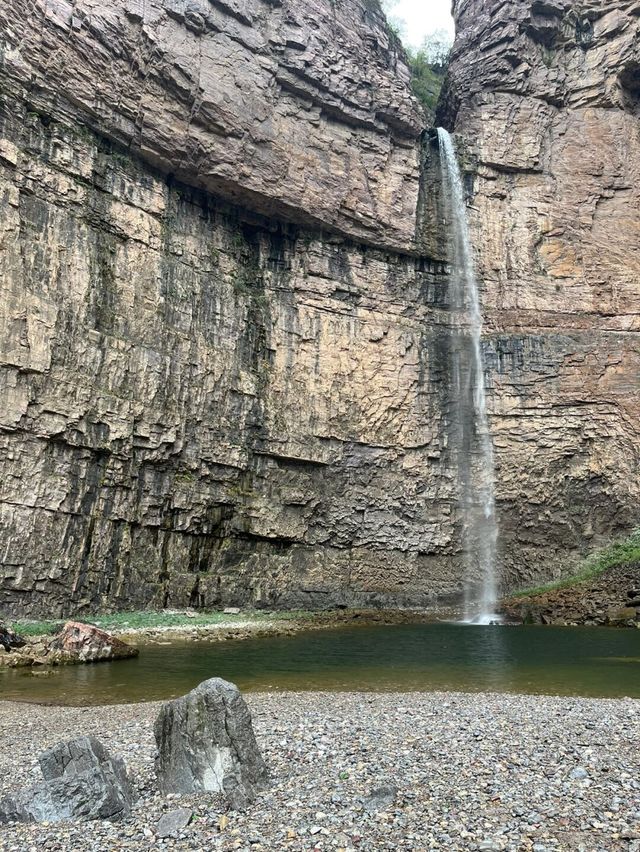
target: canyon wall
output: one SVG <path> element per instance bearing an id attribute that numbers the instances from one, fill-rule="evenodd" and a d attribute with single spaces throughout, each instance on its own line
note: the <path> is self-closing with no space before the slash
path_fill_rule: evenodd
<path id="1" fill-rule="evenodd" d="M 446 448 L 446 288 L 442 259 L 418 248 L 415 216 L 421 200 L 422 115 L 410 92 L 407 65 L 376 4 L 357 0 L 337 4 L 239 0 L 96 3 L 22 1 L 0 9 L 0 241 L 0 608 L 6 611 L 55 614 L 102 607 L 261 604 L 285 606 L 432 601 L 437 594 L 455 594 L 460 585 L 459 522 Z"/>
<path id="2" fill-rule="evenodd" d="M 98 608 L 242 605 L 296 606 L 425 604 L 459 597 L 465 569 L 452 430 L 446 235 L 440 211 L 437 153 L 411 91 L 405 58 L 374 0 L 73 0 L 12 0 L 0 14 L 0 612 L 55 615 Z M 639 269 L 637 3 L 589 4 L 576 21 L 562 2 L 470 2 L 457 5 L 459 33 L 442 114 L 462 141 L 486 314 L 487 383 L 496 451 L 503 579 L 508 586 L 553 572 L 595 542 L 632 527 L 638 514 L 637 285 Z"/>
<path id="3" fill-rule="evenodd" d="M 440 120 L 456 130 L 466 166 L 471 224 L 483 294 L 492 429 L 498 464 L 497 495 L 501 518 L 501 545 L 510 583 L 522 582 L 538 572 L 541 577 L 607 539 L 637 526 L 640 518 L 640 482 L 636 474 L 640 459 L 640 26 L 640 4 L 635 0 L 568 2 L 564 0 L 457 0 L 454 6 L 458 29 L 446 95 L 440 106 Z"/>

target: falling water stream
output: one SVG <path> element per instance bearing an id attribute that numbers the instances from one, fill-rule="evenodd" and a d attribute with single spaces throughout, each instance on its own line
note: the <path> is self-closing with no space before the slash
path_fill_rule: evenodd
<path id="1" fill-rule="evenodd" d="M 460 503 L 464 518 L 465 550 L 468 562 L 465 595 L 466 619 L 475 623 L 490 623 L 499 619 L 495 612 L 497 598 L 496 557 L 498 529 L 495 512 L 495 479 L 493 447 L 487 414 L 485 378 L 481 337 L 483 324 L 478 287 L 469 232 L 463 182 L 452 138 L 446 130 L 439 128 L 438 134 L 443 191 L 443 206 L 449 238 L 449 259 L 450 263 L 449 298 L 452 322 L 451 341 L 451 431 L 456 453 L 460 486 Z"/>

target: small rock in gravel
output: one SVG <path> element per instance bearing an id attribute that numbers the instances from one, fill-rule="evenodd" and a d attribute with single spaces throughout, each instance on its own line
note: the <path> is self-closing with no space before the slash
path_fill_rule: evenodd
<path id="1" fill-rule="evenodd" d="M 589 777 L 589 775 L 587 771 L 584 767 L 578 766 L 571 771 L 570 776 L 575 780 L 583 780 Z"/>
<path id="2" fill-rule="evenodd" d="M 160 838 L 167 838 L 177 833 L 187 827 L 193 816 L 193 811 L 188 808 L 181 808 L 165 813 L 159 820 L 156 827 L 156 835 Z"/>
<path id="3" fill-rule="evenodd" d="M 426 693 L 365 695 L 356 693 L 271 693 L 247 695 L 258 743 L 272 771 L 272 786 L 247 809 L 227 814 L 219 795 L 203 792 L 162 797 L 155 786 L 153 721 L 160 707 L 158 703 L 84 708 L 39 706 L 4 702 L 0 705 L 0 794 L 11 794 L 17 785 L 33 783 L 34 753 L 76 733 L 96 734 L 126 760 L 141 798 L 124 823 L 92 822 L 90 834 L 82 823 L 0 826 L 0 851 L 5 852 L 191 852 L 218 852 L 342 850 L 362 852 L 405 852 L 439 849 L 448 852 L 479 852 L 479 844 L 489 839 L 500 852 L 532 851 L 535 843 L 553 852 L 640 852 L 640 841 L 620 837 L 639 830 L 640 752 L 640 702 L 632 699 L 600 699 L 492 694 Z M 154 828 L 166 809 L 189 808 L 199 816 L 174 838 L 150 837 L 145 829 Z M 394 805 L 373 814 L 362 806 L 375 787 L 395 782 L 401 789 Z M 581 765 L 589 772 L 588 780 L 572 780 L 570 772 Z M 310 827 L 321 827 L 311 836 Z"/>
<path id="4" fill-rule="evenodd" d="M 363 800 L 363 805 L 366 811 L 372 812 L 384 810 L 394 803 L 398 792 L 397 788 L 393 786 L 382 786 L 372 790 Z"/>

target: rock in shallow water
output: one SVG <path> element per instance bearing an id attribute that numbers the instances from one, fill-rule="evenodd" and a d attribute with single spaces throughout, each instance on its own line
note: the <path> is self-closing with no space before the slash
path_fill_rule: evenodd
<path id="1" fill-rule="evenodd" d="M 60 632 L 49 644 L 46 657 L 48 663 L 85 663 L 123 659 L 137 656 L 140 651 L 99 628 L 80 622 L 68 621 Z"/>
<path id="2" fill-rule="evenodd" d="M 39 761 L 44 779 L 43 784 L 19 792 L 0 801 L 0 824 L 8 822 L 31 822 L 48 821 L 53 822 L 69 819 L 94 819 L 119 820 L 129 815 L 134 797 L 124 762 L 119 758 L 110 756 L 100 741 L 93 737 L 80 737 L 57 745 L 40 754 Z"/>
<path id="3" fill-rule="evenodd" d="M 204 682 L 185 696 L 166 703 L 162 707 L 153 728 L 158 748 L 156 768 L 159 789 L 163 792 L 184 794 L 203 791 L 225 793 L 233 807 L 242 807 L 254 799 L 257 793 L 267 787 L 268 773 L 255 739 L 249 709 L 236 686 L 219 678 L 213 678 Z"/>

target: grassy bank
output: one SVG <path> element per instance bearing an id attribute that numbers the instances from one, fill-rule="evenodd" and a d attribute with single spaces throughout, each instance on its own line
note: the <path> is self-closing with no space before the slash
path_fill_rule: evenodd
<path id="1" fill-rule="evenodd" d="M 340 609 L 311 611 L 300 610 L 284 611 L 245 610 L 236 613 L 217 611 L 147 611 L 125 612 L 103 615 L 78 614 L 70 617 L 119 635 L 135 634 L 152 636 L 156 631 L 169 631 L 183 635 L 209 633 L 225 638 L 224 634 L 233 634 L 234 638 L 265 633 L 280 633 L 287 634 L 301 630 L 348 626 L 382 624 L 417 623 L 434 616 L 423 610 L 393 610 Z M 25 619 L 13 621 L 12 626 L 20 635 L 33 638 L 57 633 L 67 619 L 39 621 Z"/>
<path id="2" fill-rule="evenodd" d="M 580 585 L 596 578 L 611 569 L 636 563 L 640 563 L 640 528 L 623 541 L 614 543 L 593 553 L 582 562 L 575 573 L 568 577 L 539 586 L 523 590 L 513 594 L 513 598 L 536 596 L 547 592 L 569 588 Z"/>
<path id="3" fill-rule="evenodd" d="M 123 612 L 98 616 L 79 615 L 70 617 L 111 632 L 120 633 L 135 630 L 161 628 L 203 627 L 221 625 L 245 624 L 249 622 L 258 625 L 264 622 L 311 620 L 316 614 L 304 611 L 270 612 L 251 610 L 238 613 L 174 611 L 147 611 Z M 12 627 L 22 636 L 37 636 L 57 633 L 68 618 L 54 621 L 16 620 Z"/>

